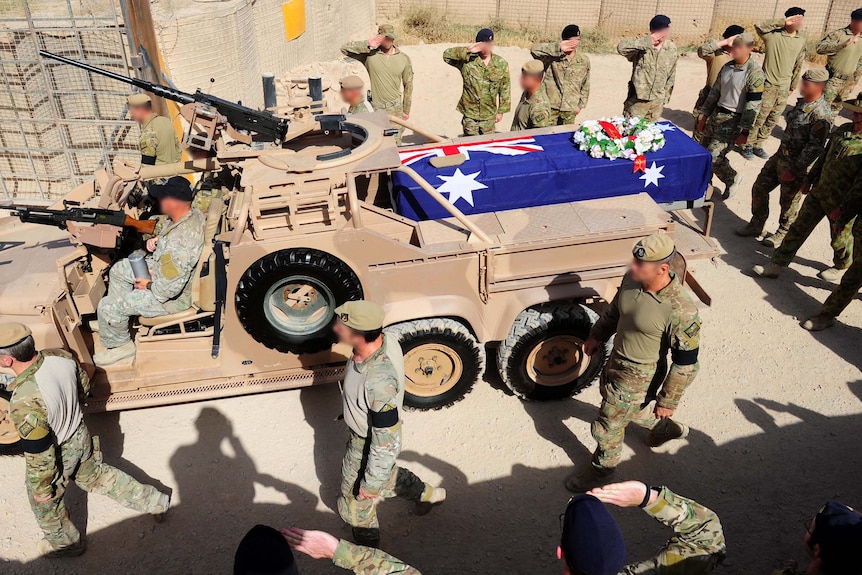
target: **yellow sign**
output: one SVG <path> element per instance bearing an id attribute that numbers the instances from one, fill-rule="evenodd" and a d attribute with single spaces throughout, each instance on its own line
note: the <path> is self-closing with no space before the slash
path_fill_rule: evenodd
<path id="1" fill-rule="evenodd" d="M 285 28 L 286 40 L 290 41 L 299 37 L 306 31 L 305 0 L 288 0 L 282 4 L 283 17 Z"/>

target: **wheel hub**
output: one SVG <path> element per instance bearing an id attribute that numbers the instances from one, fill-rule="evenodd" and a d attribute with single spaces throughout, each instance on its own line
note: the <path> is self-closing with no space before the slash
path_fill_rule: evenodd
<path id="1" fill-rule="evenodd" d="M 527 359 L 527 375 L 540 385 L 549 386 L 555 386 L 566 385 L 581 376 L 589 365 L 589 359 L 583 352 L 583 340 L 570 334 L 550 337 L 538 343 L 531 351 Z"/>
<path id="2" fill-rule="evenodd" d="M 334 306 L 334 297 L 326 286 L 309 277 L 301 276 L 293 276 L 276 283 L 267 291 L 263 302 L 265 314 L 274 326 L 291 335 L 305 335 L 316 332 L 332 318 Z"/>
<path id="3" fill-rule="evenodd" d="M 432 343 L 420 345 L 408 351 L 405 355 L 405 370 L 407 390 L 412 394 L 417 396 L 430 397 L 444 393 L 457 384 L 463 373 L 463 365 L 461 359 L 454 350 L 443 344 Z"/>

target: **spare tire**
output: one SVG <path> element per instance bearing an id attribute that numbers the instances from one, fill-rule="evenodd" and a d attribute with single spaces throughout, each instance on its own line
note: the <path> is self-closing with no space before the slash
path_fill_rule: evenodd
<path id="1" fill-rule="evenodd" d="M 0 455 L 17 455 L 23 453 L 22 443 L 21 439 L 16 429 L 11 420 L 9 412 L 10 404 L 12 393 L 4 388 L 0 388 Z"/>
<path id="2" fill-rule="evenodd" d="M 334 341 L 332 329 L 335 308 L 347 301 L 361 299 L 363 291 L 358 277 L 346 263 L 331 254 L 311 248 L 299 248 L 276 251 L 263 257 L 250 266 L 241 277 L 237 286 L 235 300 L 237 314 L 245 330 L 259 343 L 285 353 L 311 353 L 328 349 Z"/>

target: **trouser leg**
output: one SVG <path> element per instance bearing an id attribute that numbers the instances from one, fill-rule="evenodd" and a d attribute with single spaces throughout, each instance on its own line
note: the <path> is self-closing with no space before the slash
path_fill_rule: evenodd
<path id="1" fill-rule="evenodd" d="M 777 156 L 773 155 L 765 164 L 759 174 L 752 188 L 752 203 L 751 207 L 752 215 L 752 221 L 762 225 L 765 223 L 769 215 L 769 194 L 779 185 L 777 161 Z"/>
<path id="2" fill-rule="evenodd" d="M 32 491 L 28 484 L 27 491 L 31 509 L 40 528 L 43 532 L 45 539 L 56 549 L 73 545 L 80 541 L 80 534 L 71 521 L 64 500 L 65 490 L 64 486 L 58 486 L 54 497 L 48 501 L 38 502 L 34 499 Z"/>
<path id="3" fill-rule="evenodd" d="M 754 147 L 762 147 L 763 142 L 770 136 L 773 128 L 786 107 L 787 97 L 788 96 L 787 89 L 769 84 L 766 84 L 762 97 L 760 110 L 753 126 L 751 129 L 747 144 Z"/>
<path id="4" fill-rule="evenodd" d="M 842 102 L 852 88 L 850 80 L 848 80 L 832 76 L 826 84 L 824 91 L 824 97 L 831 107 L 833 114 L 836 119 L 842 108 Z"/>
<path id="5" fill-rule="evenodd" d="M 351 434 L 342 464 L 342 476 L 341 493 L 337 504 L 339 513 L 344 522 L 354 527 L 369 528 L 380 528 L 376 514 L 376 500 L 361 500 L 357 497 L 364 470 L 364 466 L 367 459 L 366 446 L 366 440 L 358 435 Z M 395 479 L 390 477 L 393 489 Z"/>
<path id="6" fill-rule="evenodd" d="M 780 196 L 779 200 L 780 204 L 779 227 L 779 231 L 788 231 L 793 222 L 796 218 L 799 211 L 802 195 L 800 191 L 800 185 L 798 179 L 788 183 L 780 183 Z"/>
<path id="7" fill-rule="evenodd" d="M 798 214 L 788 231 L 787 235 L 773 254 L 771 259 L 773 263 L 786 267 L 792 260 L 799 249 L 820 222 L 826 216 L 818 199 L 810 193 L 803 202 Z"/>
<path id="8" fill-rule="evenodd" d="M 727 185 L 732 184 L 737 174 L 727 157 L 730 150 L 730 143 L 719 139 L 714 138 L 710 140 L 707 146 L 708 151 L 712 154 L 713 162 L 713 174 L 722 182 Z"/>
<path id="9" fill-rule="evenodd" d="M 384 105 L 380 105 L 372 102 L 372 107 L 377 111 L 384 111 L 391 116 L 401 118 L 403 114 L 403 105 L 400 103 L 388 103 Z M 399 130 L 395 137 L 397 146 L 402 145 L 402 139 L 404 128 L 403 126 L 390 122 L 390 128 Z"/>
<path id="10" fill-rule="evenodd" d="M 845 226 L 839 233 L 835 233 L 834 229 L 830 224 L 831 244 L 833 251 L 833 261 L 835 269 L 848 269 L 853 260 L 854 244 L 854 236 L 853 231 L 855 219 Z"/>
<path id="11" fill-rule="evenodd" d="M 577 113 L 574 111 L 554 111 L 555 113 L 559 113 L 557 117 L 553 119 L 552 124 L 561 125 L 571 125 L 576 123 L 576 119 Z"/>
<path id="12" fill-rule="evenodd" d="M 830 295 L 824 303 L 821 312 L 835 318 L 849 305 L 862 287 L 862 219 L 857 217 L 853 226 L 854 246 L 854 260 L 843 276 L 839 285 Z"/>

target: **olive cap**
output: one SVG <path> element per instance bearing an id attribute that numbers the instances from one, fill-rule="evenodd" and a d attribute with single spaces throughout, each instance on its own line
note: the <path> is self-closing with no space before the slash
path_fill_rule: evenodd
<path id="1" fill-rule="evenodd" d="M 127 102 L 129 106 L 143 106 L 152 103 L 151 97 L 145 93 L 136 93 L 128 96 Z"/>
<path id="2" fill-rule="evenodd" d="M 749 32 L 742 32 L 734 39 L 733 44 L 734 46 L 743 45 L 752 45 L 754 42 L 754 36 Z"/>
<path id="3" fill-rule="evenodd" d="M 348 75 L 341 79 L 340 83 L 341 89 L 359 89 L 363 88 L 364 84 L 363 80 L 359 76 L 355 75 Z"/>
<path id="4" fill-rule="evenodd" d="M 846 109 L 852 112 L 862 112 L 862 92 L 859 93 L 855 99 L 849 100 L 844 101 L 843 106 Z"/>
<path id="5" fill-rule="evenodd" d="M 827 70 L 822 67 L 808 69 L 803 76 L 803 79 L 810 82 L 819 82 L 824 83 L 829 80 L 829 74 Z"/>
<path id="6" fill-rule="evenodd" d="M 31 328 L 23 324 L 14 322 L 0 324 L 0 348 L 7 348 L 20 342 L 32 334 Z"/>
<path id="7" fill-rule="evenodd" d="M 523 74 L 534 75 L 539 75 L 543 74 L 544 70 L 544 66 L 542 62 L 538 60 L 534 59 L 527 62 L 523 65 L 521 70 Z"/>
<path id="8" fill-rule="evenodd" d="M 663 260 L 671 256 L 675 250 L 675 246 L 671 237 L 667 234 L 654 234 L 638 241 L 633 248 L 632 252 L 635 258 L 644 262 L 655 262 Z"/>
<path id="9" fill-rule="evenodd" d="M 364 300 L 356 300 L 354 301 L 349 301 L 336 308 L 335 313 L 338 319 L 346 326 L 358 331 L 373 331 L 382 328 L 385 313 L 382 307 L 376 303 Z"/>
<path id="10" fill-rule="evenodd" d="M 397 38 L 394 25 L 389 24 L 383 24 L 378 27 L 378 34 L 381 34 L 395 41 Z"/>

